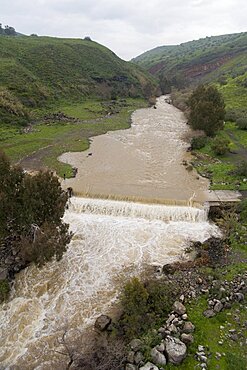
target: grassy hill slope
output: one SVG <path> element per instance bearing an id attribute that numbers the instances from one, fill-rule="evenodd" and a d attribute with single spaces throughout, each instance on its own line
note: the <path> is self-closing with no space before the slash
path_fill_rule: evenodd
<path id="1" fill-rule="evenodd" d="M 162 46 L 146 52 L 132 60 L 137 64 L 145 68 L 153 74 L 159 77 L 161 81 L 165 81 L 166 87 L 173 86 L 180 88 L 201 82 L 209 82 L 216 79 L 222 80 L 227 76 L 236 77 L 246 72 L 247 66 L 247 32 L 218 36 L 207 37 L 203 39 L 188 42 L 172 46 Z"/>
<path id="2" fill-rule="evenodd" d="M 79 101 L 83 98 L 109 98 L 113 96 L 130 97 L 148 96 L 153 94 L 155 90 L 155 84 L 151 77 L 134 64 L 123 61 L 107 48 L 93 41 L 77 39 L 61 39 L 57 38 L 28 36 L 14 37 L 0 36 L 0 122 L 5 123 L 25 123 L 34 109 L 48 106 L 62 100 Z"/>

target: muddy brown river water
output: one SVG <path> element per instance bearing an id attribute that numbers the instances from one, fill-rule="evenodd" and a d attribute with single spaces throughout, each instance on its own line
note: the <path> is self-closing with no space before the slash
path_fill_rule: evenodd
<path id="1" fill-rule="evenodd" d="M 123 282 L 131 276 L 140 274 L 146 266 L 159 266 L 181 258 L 184 249 L 191 241 L 202 240 L 218 233 L 218 229 L 207 221 L 207 209 L 190 207 L 190 201 L 186 207 L 186 202 L 193 197 L 202 201 L 208 183 L 192 172 L 188 173 L 180 163 L 186 154 L 187 144 L 182 139 L 189 129 L 181 112 L 169 104 L 161 96 L 157 103 L 157 109 L 149 108 L 136 111 L 133 115 L 133 124 L 129 130 L 112 132 L 94 139 L 88 152 L 63 154 L 62 159 L 78 167 L 78 178 L 64 181 L 63 187 L 72 186 L 75 191 L 82 195 L 87 193 L 87 197 L 72 197 L 69 208 L 65 213 L 64 220 L 69 223 L 74 235 L 66 253 L 61 261 L 49 263 L 41 269 L 31 266 L 17 275 L 9 301 L 3 304 L 0 309 L 0 369 L 43 370 L 66 369 L 66 357 L 55 351 L 61 350 L 58 340 L 66 330 L 83 333 L 84 337 L 98 315 L 109 312 L 112 304 L 116 300 Z M 184 206 L 175 206 L 159 204 L 150 204 L 154 198 L 162 202 L 168 199 L 173 200 L 167 203 L 183 202 Z M 142 198 L 142 204 L 124 200 L 129 197 L 133 199 Z M 108 196 L 117 200 L 102 199 Z"/>
<path id="2" fill-rule="evenodd" d="M 182 159 L 189 159 L 190 155 L 186 151 L 188 144 L 183 138 L 190 133 L 190 129 L 186 123 L 183 113 L 165 101 L 165 97 L 161 96 L 158 100 L 156 105 L 157 109 L 151 108 L 137 110 L 132 116 L 132 125 L 130 129 L 120 131 L 110 132 L 105 135 L 94 137 L 89 150 L 81 153 L 64 153 L 59 160 L 73 165 L 79 170 L 75 179 L 65 180 L 63 187 L 72 187 L 76 193 L 107 196 L 128 197 L 150 199 L 159 199 L 188 200 L 193 196 L 199 200 L 204 200 L 204 192 L 208 187 L 208 180 L 198 177 L 195 172 L 188 172 L 181 164 Z"/>

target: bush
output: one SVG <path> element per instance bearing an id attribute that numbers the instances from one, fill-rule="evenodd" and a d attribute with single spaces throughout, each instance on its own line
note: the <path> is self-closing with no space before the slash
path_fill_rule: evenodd
<path id="1" fill-rule="evenodd" d="M 227 138 L 217 136 L 217 137 L 214 138 L 211 145 L 212 150 L 218 155 L 222 155 L 226 154 L 229 150 L 229 146 L 230 142 Z"/>
<path id="2" fill-rule="evenodd" d="M 239 165 L 236 167 L 235 174 L 240 176 L 247 177 L 247 161 L 243 160 L 244 161 L 241 161 Z"/>
<path id="3" fill-rule="evenodd" d="M 67 200 L 67 196 L 61 188 L 58 178 L 47 172 L 41 172 L 33 176 L 24 173 L 22 169 L 17 167 L 11 167 L 9 161 L 5 155 L 0 151 L 0 244 L 8 254 L 14 249 L 20 258 L 23 266 L 31 262 L 41 265 L 55 257 L 59 261 L 71 238 L 71 234 L 68 231 L 68 225 L 64 224 L 62 220 L 64 213 Z"/>
<path id="4" fill-rule="evenodd" d="M 152 327 L 160 323 L 169 312 L 174 301 L 179 292 L 179 287 L 172 287 L 163 281 L 153 280 L 143 283 L 138 278 L 134 278 L 125 285 L 121 299 L 121 303 L 123 310 L 123 314 L 119 324 L 119 330 L 122 331 L 121 335 L 123 335 L 129 339 L 139 336 L 147 332 Z"/>
<path id="5" fill-rule="evenodd" d="M 247 118 L 245 117 L 241 117 L 243 118 L 238 118 L 236 121 L 236 123 L 239 129 L 243 130 L 247 130 Z"/>
<path id="6" fill-rule="evenodd" d="M 0 303 L 1 303 L 5 300 L 7 299 L 10 289 L 8 281 L 6 279 L 1 281 L 0 282 Z"/>
<path id="7" fill-rule="evenodd" d="M 208 138 L 204 136 L 200 136 L 198 137 L 193 137 L 191 141 L 191 146 L 192 150 L 199 149 L 203 148 L 207 143 L 208 142 Z"/>

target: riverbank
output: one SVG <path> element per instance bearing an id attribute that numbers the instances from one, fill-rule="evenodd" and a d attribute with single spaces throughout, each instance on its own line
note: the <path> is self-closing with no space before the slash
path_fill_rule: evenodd
<path id="1" fill-rule="evenodd" d="M 108 360 L 113 361 L 115 344 L 119 347 L 119 340 L 124 337 L 127 350 L 118 355 L 118 363 L 113 369 L 124 369 L 128 370 L 173 369 L 190 370 L 198 367 L 211 370 L 220 369 L 232 370 L 236 368 L 243 370 L 246 368 L 247 360 L 245 349 L 247 339 L 246 330 L 246 301 L 247 285 L 246 264 L 247 260 L 246 233 L 246 215 L 247 203 L 235 213 L 232 209 L 231 231 L 227 222 L 220 222 L 224 235 L 223 239 L 211 239 L 201 244 L 195 242 L 194 247 L 197 252 L 197 258 L 192 262 L 167 264 L 138 283 L 132 280 L 124 286 L 121 298 L 121 314 L 117 320 L 110 322 L 110 326 L 102 326 L 100 337 L 105 335 L 109 340 L 104 350 L 109 354 Z M 103 369 L 106 359 L 103 355 L 101 358 Z M 91 354 L 97 352 L 97 347 L 93 347 Z M 101 369 L 99 362 L 95 369 Z"/>

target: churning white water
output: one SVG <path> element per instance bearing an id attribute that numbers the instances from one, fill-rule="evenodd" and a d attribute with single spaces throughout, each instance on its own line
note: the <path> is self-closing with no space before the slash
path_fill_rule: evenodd
<path id="1" fill-rule="evenodd" d="M 21 272 L 17 278 L 10 302 L 4 304 L 0 312 L 1 325 L 0 338 L 0 362 L 4 368 L 17 365 L 14 369 L 63 369 L 65 358 L 54 351 L 58 346 L 57 340 L 67 328 L 76 328 L 83 330 L 91 324 L 98 315 L 108 311 L 111 304 L 116 298 L 120 287 L 127 278 L 134 274 L 139 274 L 145 265 L 161 265 L 176 260 L 190 241 L 198 240 L 202 241 L 212 235 L 217 233 L 217 228 L 206 221 L 206 210 L 189 207 L 176 207 L 160 205 L 150 205 L 116 201 L 78 198 L 72 198 L 70 206 L 66 213 L 64 218 L 70 225 L 74 235 L 67 252 L 61 261 L 49 263 L 40 270 L 32 266 Z"/>

